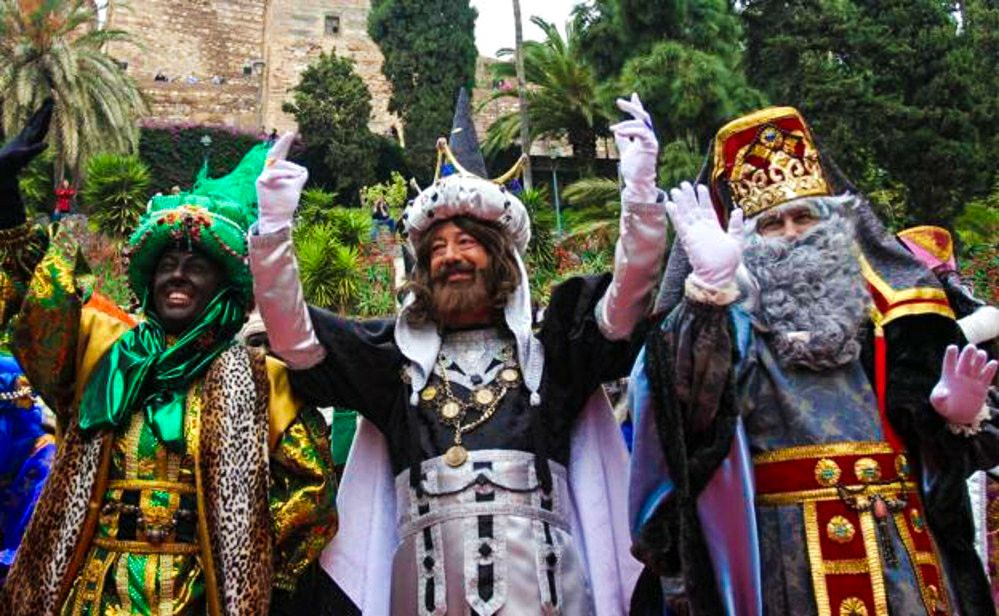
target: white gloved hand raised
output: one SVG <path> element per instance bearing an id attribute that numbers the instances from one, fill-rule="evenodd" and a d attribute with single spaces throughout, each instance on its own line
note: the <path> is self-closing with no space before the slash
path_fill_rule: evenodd
<path id="1" fill-rule="evenodd" d="M 656 186 L 658 150 L 658 142 L 652 128 L 651 118 L 644 109 L 637 94 L 633 93 L 630 100 L 619 98 L 616 102 L 619 109 L 632 115 L 633 119 L 624 121 L 611 126 L 620 157 L 620 167 L 624 185 L 622 192 L 622 201 L 630 203 L 656 203 L 658 196 L 658 190 Z"/>
<path id="2" fill-rule="evenodd" d="M 969 426 L 979 423 L 979 417 L 986 400 L 987 393 L 999 367 L 997 360 L 988 361 L 986 352 L 968 344 L 959 354 L 957 345 L 951 345 L 946 349 L 940 379 L 932 391 L 930 397 L 930 401 L 935 410 L 951 424 Z"/>
<path id="3" fill-rule="evenodd" d="M 287 133 L 276 141 L 269 152 L 265 168 L 256 181 L 256 185 L 259 207 L 258 231 L 262 234 L 275 232 L 290 226 L 304 186 L 308 178 L 308 172 L 306 168 L 286 160 L 288 152 L 295 138 L 295 133 Z"/>
<path id="4" fill-rule="evenodd" d="M 736 271 L 742 260 L 743 232 L 743 211 L 737 208 L 731 213 L 727 232 L 722 229 L 714 210 L 708 188 L 699 184 L 695 189 L 689 182 L 683 182 L 680 186 L 669 191 L 670 200 L 666 204 L 666 209 L 688 256 L 697 283 L 715 289 L 722 289 L 733 283 Z"/>

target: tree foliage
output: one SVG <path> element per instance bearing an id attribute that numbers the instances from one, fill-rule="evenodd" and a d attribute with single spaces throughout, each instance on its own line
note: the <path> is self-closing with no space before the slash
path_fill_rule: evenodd
<path id="1" fill-rule="evenodd" d="M 653 123 L 661 141 L 660 178 L 667 183 L 694 177 L 703 159 L 707 144 L 718 127 L 733 117 L 767 105 L 767 97 L 746 80 L 743 63 L 743 30 L 740 17 L 727 0 L 596 0 L 575 10 L 573 21 L 579 31 L 577 48 L 599 78 L 611 81 L 617 95 L 637 92 L 653 118 Z"/>
<path id="2" fill-rule="evenodd" d="M 699 144 L 707 144 L 722 123 L 735 116 L 765 106 L 766 98 L 757 90 L 749 86 L 740 70 L 727 63 L 723 56 L 698 49 L 677 41 L 667 41 L 654 45 L 647 54 L 634 57 L 625 64 L 619 80 L 621 92 L 638 92 L 653 119 L 659 137 L 665 142 L 680 140 L 692 140 Z"/>
<path id="3" fill-rule="evenodd" d="M 534 16 L 531 21 L 542 30 L 544 37 L 541 42 L 527 41 L 523 46 L 525 77 L 528 87 L 526 94 L 529 126 L 532 139 L 540 137 L 565 138 L 572 147 L 573 155 L 585 162 L 596 158 L 596 141 L 598 136 L 607 134 L 608 118 L 606 96 L 601 92 L 595 73 L 579 50 L 575 22 L 568 23 L 565 39 L 553 24 Z M 520 112 L 511 112 L 503 116 L 490 127 L 485 145 L 488 152 L 495 153 L 507 147 L 520 135 Z M 509 61 L 494 63 L 491 68 L 494 77 L 513 78 L 517 75 L 512 49 L 505 49 L 500 51 L 500 57 L 512 57 Z M 500 90 L 494 93 L 489 100 L 518 97 L 517 90 Z"/>
<path id="4" fill-rule="evenodd" d="M 409 188 L 405 179 L 400 173 L 393 171 L 388 181 L 383 182 L 364 187 L 361 192 L 362 202 L 365 205 L 370 206 L 379 198 L 383 198 L 391 211 L 395 211 L 405 205 L 409 192 Z"/>
<path id="5" fill-rule="evenodd" d="M 83 211 L 91 215 L 103 232 L 114 238 L 123 238 L 134 229 L 146 204 L 150 181 L 149 170 L 136 155 L 123 155 L 108 153 L 93 155 L 87 163 L 86 174 L 87 178 L 82 192 Z"/>
<path id="6" fill-rule="evenodd" d="M 88 157 L 97 152 L 131 153 L 135 150 L 139 135 L 135 120 L 147 108 L 134 82 L 104 49 L 109 42 L 129 42 L 129 36 L 121 31 L 97 28 L 94 4 L 85 0 L 48 0 L 44 1 L 0 0 L 0 106 L 4 133 L 12 134 L 47 97 L 55 98 L 55 108 L 49 138 L 55 161 L 54 184 L 60 184 L 65 174 L 78 178 Z"/>
<path id="7" fill-rule="evenodd" d="M 995 35 L 981 25 L 996 18 L 980 3 L 973 3 L 985 12 L 973 14 L 969 29 L 960 29 L 955 17 L 956 3 L 937 0 L 910 0 L 798 1 L 750 0 L 744 4 L 750 79 L 774 100 L 801 108 L 825 147 L 852 180 L 866 191 L 879 191 L 894 182 L 903 184 L 908 200 L 905 209 L 905 223 L 949 224 L 970 197 L 986 192 L 997 165 L 988 153 L 999 128 L 995 88 L 982 87 L 982 80 L 995 82 Z M 981 63 L 993 65 L 992 73 L 977 66 Z M 992 56 L 981 56 L 991 48 Z"/>
<path id="8" fill-rule="evenodd" d="M 382 71 L 393 87 L 388 110 L 397 114 L 403 121 L 408 163 L 412 172 L 425 180 L 432 175 L 436 153 L 435 146 L 437 138 L 449 134 L 454 102 L 461 87 L 473 88 L 477 53 L 474 40 L 474 25 L 477 13 L 467 0 L 373 0 L 368 20 L 368 31 L 384 56 Z"/>
<path id="9" fill-rule="evenodd" d="M 283 105 L 284 112 L 294 114 L 307 148 L 331 171 L 332 183 L 331 188 L 342 195 L 356 195 L 360 188 L 374 179 L 377 145 L 368 125 L 371 114 L 371 96 L 362 78 L 355 72 L 353 60 L 337 56 L 334 50 L 328 54 L 324 53 L 302 73 L 299 83 L 292 89 L 293 101 Z"/>

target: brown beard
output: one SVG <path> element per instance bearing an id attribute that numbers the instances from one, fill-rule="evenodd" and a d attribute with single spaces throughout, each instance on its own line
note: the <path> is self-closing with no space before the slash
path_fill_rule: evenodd
<path id="1" fill-rule="evenodd" d="M 447 282 L 447 277 L 454 272 L 455 268 L 444 268 L 433 281 L 431 292 L 432 310 L 434 319 L 440 327 L 447 327 L 462 316 L 471 312 L 477 312 L 490 305 L 491 295 L 484 272 L 480 270 L 470 270 L 462 268 L 457 268 L 461 271 L 470 271 L 475 275 L 471 281 Z"/>

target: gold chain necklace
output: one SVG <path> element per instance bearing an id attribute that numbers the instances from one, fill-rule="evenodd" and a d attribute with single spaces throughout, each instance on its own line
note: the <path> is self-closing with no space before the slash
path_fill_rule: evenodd
<path id="1" fill-rule="evenodd" d="M 435 410 L 441 422 L 455 429 L 454 444 L 444 453 L 444 460 L 450 467 L 460 467 L 468 458 L 468 450 L 462 445 L 462 436 L 476 429 L 492 418 L 507 392 L 519 384 L 520 374 L 516 368 L 509 366 L 502 368 L 495 383 L 477 389 L 472 392 L 471 401 L 461 401 L 452 391 L 446 368 L 443 363 L 443 356 L 438 359 L 441 374 L 443 403 L 438 405 Z M 437 398 L 437 388 L 431 385 L 422 390 L 421 398 L 424 402 L 431 403 Z M 481 411 L 479 417 L 467 424 L 462 423 L 470 411 Z"/>

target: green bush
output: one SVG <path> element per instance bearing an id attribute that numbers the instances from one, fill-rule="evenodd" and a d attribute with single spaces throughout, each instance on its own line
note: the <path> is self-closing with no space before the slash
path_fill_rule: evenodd
<path id="1" fill-rule="evenodd" d="M 113 237 L 124 237 L 135 227 L 147 201 L 150 179 L 149 170 L 136 155 L 98 154 L 89 159 L 86 166 L 86 181 L 83 188 L 82 199 L 83 212 L 89 214 L 103 232 Z"/>
<path id="2" fill-rule="evenodd" d="M 29 218 L 40 213 L 48 214 L 52 211 L 54 200 L 53 180 L 54 172 L 54 159 L 50 152 L 46 152 L 31 162 L 19 175 L 19 190 Z"/>
<path id="3" fill-rule="evenodd" d="M 178 186 L 184 189 L 190 188 L 207 155 L 209 163 L 209 177 L 220 177 L 230 172 L 250 149 L 260 141 L 259 135 L 227 127 L 207 126 L 190 123 L 176 123 L 146 122 L 140 130 L 139 156 L 148 167 L 153 181 L 150 191 L 168 193 L 171 187 Z M 211 137 L 211 145 L 206 148 L 200 141 L 206 136 Z"/>
<path id="4" fill-rule="evenodd" d="M 383 263 L 372 263 L 367 266 L 365 278 L 367 282 L 361 287 L 358 298 L 356 315 L 364 317 L 386 316 L 394 314 L 396 307 L 394 289 L 393 271 L 391 266 Z"/>
<path id="5" fill-rule="evenodd" d="M 369 241 L 372 225 L 370 215 L 366 211 L 359 209 L 338 207 L 330 210 L 327 215 L 328 225 L 332 232 L 335 241 L 341 245 L 356 248 Z"/>
<path id="6" fill-rule="evenodd" d="M 361 196 L 363 204 L 368 207 L 372 206 L 376 199 L 380 197 L 384 198 L 388 206 L 393 213 L 405 204 L 408 196 L 408 187 L 405 178 L 398 171 L 393 171 L 388 181 L 368 186 L 361 189 Z"/>
<path id="7" fill-rule="evenodd" d="M 312 187 L 304 190 L 301 196 L 300 204 L 296 213 L 299 225 L 316 225 L 328 222 L 329 213 L 333 206 L 338 193 L 327 191 L 318 187 Z"/>
<path id="8" fill-rule="evenodd" d="M 341 312 L 350 312 L 356 303 L 362 282 L 360 271 L 361 261 L 357 247 L 340 245 L 336 240 L 336 231 L 331 223 L 304 228 L 295 234 L 295 246 L 298 257 L 303 288 L 307 301 L 311 304 Z"/>
<path id="9" fill-rule="evenodd" d="M 540 189 L 525 190 L 520 193 L 519 198 L 524 204 L 530 217 L 532 226 L 532 233 L 527 252 L 527 266 L 533 270 L 552 270 L 556 267 L 555 249 L 556 239 L 553 231 L 555 224 L 553 211 L 547 197 L 547 191 Z"/>

